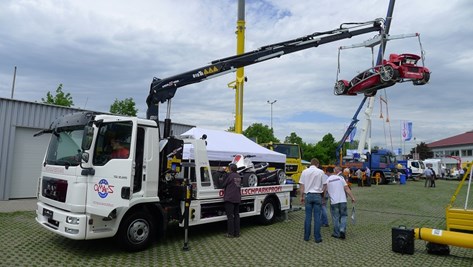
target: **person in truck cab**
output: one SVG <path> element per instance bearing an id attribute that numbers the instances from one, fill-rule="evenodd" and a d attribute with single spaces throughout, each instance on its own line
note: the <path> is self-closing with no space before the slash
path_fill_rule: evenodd
<path id="1" fill-rule="evenodd" d="M 119 138 L 112 137 L 110 141 L 112 149 L 111 156 L 111 158 L 118 158 L 125 159 L 129 157 L 129 150 L 125 145 L 123 141 L 118 139 Z"/>

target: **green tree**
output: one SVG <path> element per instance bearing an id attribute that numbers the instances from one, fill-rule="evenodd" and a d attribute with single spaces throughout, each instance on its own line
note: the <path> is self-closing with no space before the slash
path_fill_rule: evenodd
<path id="1" fill-rule="evenodd" d="M 334 164 L 336 161 L 336 149 L 338 145 L 338 142 L 336 142 L 332 134 L 328 133 L 323 137 L 321 141 L 317 142 L 315 145 L 311 144 L 304 145 L 302 146 L 303 150 L 303 159 L 309 161 L 313 158 L 317 158 L 321 164 Z"/>
<path id="2" fill-rule="evenodd" d="M 49 90 L 47 93 L 46 99 L 42 98 L 41 97 L 42 102 L 47 104 L 51 104 L 68 107 L 72 107 L 73 106 L 73 102 L 72 97 L 70 93 L 66 93 L 62 92 L 63 84 L 59 84 L 58 88 L 56 90 L 56 94 L 54 97 Z"/>
<path id="3" fill-rule="evenodd" d="M 233 126 L 229 126 L 229 128 L 225 131 L 230 132 L 235 132 L 235 126 L 231 125 Z"/>
<path id="4" fill-rule="evenodd" d="M 419 154 L 419 158 L 420 160 L 424 160 L 428 158 L 433 158 L 433 154 L 432 150 L 428 147 L 426 143 L 422 142 L 419 144 L 417 144 L 417 146 L 411 149 L 412 150 L 410 152 L 412 157 L 415 153 L 418 153 Z"/>
<path id="5" fill-rule="evenodd" d="M 263 125 L 262 123 L 255 123 L 251 125 L 246 129 L 242 134 L 258 143 L 281 142 L 274 136 L 273 129 L 270 129 L 267 125 Z"/>
<path id="6" fill-rule="evenodd" d="M 297 145 L 302 146 L 304 142 L 303 142 L 302 138 L 298 136 L 295 132 L 291 132 L 291 134 L 290 135 L 285 137 L 285 139 L 284 143 L 299 144 Z"/>
<path id="7" fill-rule="evenodd" d="M 135 108 L 135 103 L 133 99 L 134 98 L 127 98 L 123 100 L 121 100 L 115 99 L 114 103 L 110 106 L 110 112 L 114 114 L 125 115 L 132 116 L 136 116 L 138 109 Z"/>

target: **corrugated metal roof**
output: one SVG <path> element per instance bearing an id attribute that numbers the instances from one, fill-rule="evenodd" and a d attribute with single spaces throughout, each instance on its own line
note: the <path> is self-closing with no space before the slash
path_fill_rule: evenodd
<path id="1" fill-rule="evenodd" d="M 468 131 L 470 132 L 465 132 L 465 133 L 450 137 L 443 139 L 427 144 L 428 148 L 446 147 L 450 146 L 467 145 L 473 144 L 473 131 Z"/>

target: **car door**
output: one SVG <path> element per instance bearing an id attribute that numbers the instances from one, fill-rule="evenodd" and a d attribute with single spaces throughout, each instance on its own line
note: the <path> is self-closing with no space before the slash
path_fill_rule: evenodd
<path id="1" fill-rule="evenodd" d="M 107 216 L 115 209 L 122 207 L 128 207 L 132 193 L 134 173 L 134 161 L 136 142 L 136 121 L 130 119 L 130 121 L 114 121 L 101 123 L 97 128 L 96 139 L 92 161 L 95 173 L 88 176 L 87 191 L 87 212 L 103 216 Z M 113 142 L 112 139 L 117 141 Z"/>

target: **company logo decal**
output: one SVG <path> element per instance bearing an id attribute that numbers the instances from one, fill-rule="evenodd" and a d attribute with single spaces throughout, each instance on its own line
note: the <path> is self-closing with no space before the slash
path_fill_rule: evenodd
<path id="1" fill-rule="evenodd" d="M 246 188 L 242 188 L 241 190 L 241 194 L 242 196 L 251 195 L 262 194 L 275 193 L 282 192 L 282 186 L 269 186 L 267 187 Z M 219 193 L 219 197 L 223 197 L 224 195 L 224 190 L 220 190 Z"/>
<path id="2" fill-rule="evenodd" d="M 108 181 L 106 179 L 102 179 L 98 182 L 99 183 L 94 185 L 94 191 L 98 192 L 99 197 L 104 198 L 105 198 L 110 194 L 114 193 L 113 189 L 114 187 L 113 185 L 109 185 Z"/>

